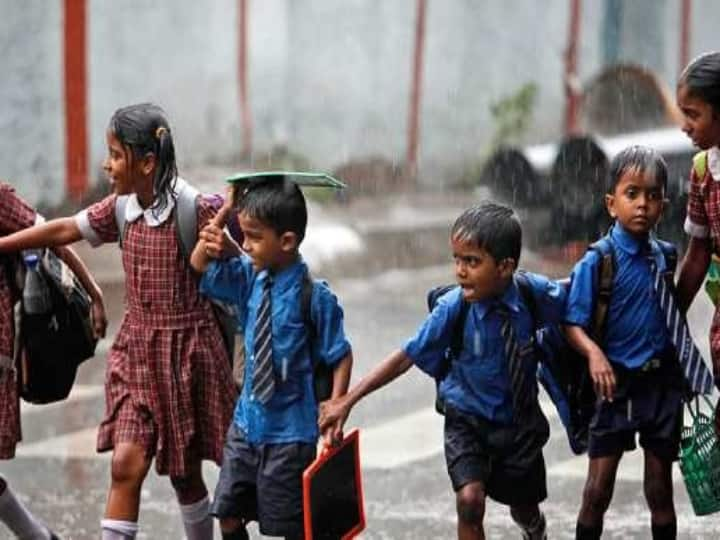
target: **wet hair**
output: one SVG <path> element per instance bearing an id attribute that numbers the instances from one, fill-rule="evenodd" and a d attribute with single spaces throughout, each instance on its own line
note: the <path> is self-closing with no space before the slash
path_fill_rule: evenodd
<path id="1" fill-rule="evenodd" d="M 279 235 L 288 232 L 295 233 L 300 244 L 304 238 L 307 224 L 307 210 L 305 198 L 299 186 L 283 176 L 272 176 L 258 182 L 254 182 L 240 192 L 236 206 L 238 212 L 244 212 L 250 217 L 258 220 L 271 228 Z"/>
<path id="2" fill-rule="evenodd" d="M 520 257 L 522 242 L 522 229 L 518 218 L 512 208 L 491 202 L 483 202 L 466 210 L 455 220 L 451 232 L 451 238 L 457 240 L 470 243 L 477 247 L 486 251 L 498 262 L 508 258 L 514 259 L 517 265 Z"/>
<path id="3" fill-rule="evenodd" d="M 667 192 L 667 165 L 661 155 L 655 150 L 648 147 L 635 145 L 625 148 L 612 159 L 606 179 L 606 193 L 613 194 L 622 176 L 627 172 L 633 170 L 643 174 L 651 174 L 662 187 L 663 193 Z"/>
<path id="4" fill-rule="evenodd" d="M 679 79 L 678 86 L 682 85 L 686 86 L 690 94 L 702 100 L 711 105 L 716 114 L 720 114 L 720 52 L 710 52 L 701 55 L 694 59 L 690 63 L 683 71 Z"/>
<path id="5" fill-rule="evenodd" d="M 150 153 L 154 154 L 156 159 L 156 166 L 153 181 L 154 198 L 151 209 L 156 212 L 161 212 L 167 205 L 169 196 L 174 196 L 174 190 L 176 179 L 178 175 L 172 134 L 164 111 L 159 106 L 149 103 L 142 103 L 128 106 L 116 110 L 110 120 L 108 129 L 118 140 L 124 148 L 128 148 L 132 155 L 132 159 L 141 159 Z"/>

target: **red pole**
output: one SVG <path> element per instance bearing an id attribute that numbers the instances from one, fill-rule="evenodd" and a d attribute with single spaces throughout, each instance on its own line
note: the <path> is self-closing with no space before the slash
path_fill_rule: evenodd
<path id="1" fill-rule="evenodd" d="M 252 133 L 253 129 L 251 113 L 249 105 L 249 100 L 247 78 L 248 60 L 247 62 L 248 50 L 247 42 L 248 36 L 248 0 L 239 0 L 238 9 L 238 77 L 241 119 L 242 141 L 242 153 L 244 157 L 249 157 L 252 152 Z"/>
<path id="2" fill-rule="evenodd" d="M 80 200 L 88 185 L 87 107 L 86 31 L 86 0 L 64 0 L 64 69 L 65 113 L 66 171 L 66 190 L 68 195 L 76 200 Z"/>
<path id="3" fill-rule="evenodd" d="M 692 0 L 682 0 L 681 5 L 681 22 L 680 45 L 679 57 L 680 71 L 681 73 L 689 62 L 690 50 L 691 13 L 692 7 Z"/>
<path id="4" fill-rule="evenodd" d="M 406 168 L 411 177 L 415 176 L 417 172 L 417 152 L 419 137 L 419 115 L 423 70 L 423 56 L 425 33 L 426 5 L 426 0 L 417 0 L 416 9 L 416 20 L 412 76 L 409 115 L 408 128 L 408 141 L 406 157 Z"/>
<path id="5" fill-rule="evenodd" d="M 577 51 L 580 29 L 581 0 L 570 0 L 570 17 L 568 31 L 568 43 L 565 58 L 565 71 L 564 78 L 566 98 L 565 123 L 565 131 L 566 135 L 577 133 L 578 129 L 578 120 L 579 104 L 581 96 L 581 90 L 577 70 L 578 56 Z"/>

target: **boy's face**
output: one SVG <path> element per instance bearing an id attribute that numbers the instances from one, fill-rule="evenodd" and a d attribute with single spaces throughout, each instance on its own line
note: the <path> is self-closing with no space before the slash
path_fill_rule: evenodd
<path id="1" fill-rule="evenodd" d="M 682 129 L 692 141 L 694 145 L 703 150 L 705 150 L 720 144 L 720 119 L 710 104 L 690 92 L 687 86 L 682 84 L 678 87 L 677 94 L 677 104 L 683 115 L 683 122 Z"/>
<path id="2" fill-rule="evenodd" d="M 463 290 L 463 298 L 467 301 L 471 302 L 484 300 L 498 295 L 504 290 L 515 268 L 515 260 L 507 259 L 499 262 L 484 249 L 478 247 L 472 243 L 458 238 L 451 238 L 451 247 L 455 263 L 456 280 Z"/>
<path id="3" fill-rule="evenodd" d="M 651 173 L 640 171 L 635 167 L 627 170 L 623 173 L 612 194 L 606 195 L 606 207 L 611 217 L 615 219 L 629 232 L 635 235 L 644 236 L 656 225 L 660 218 L 664 207 L 664 191 L 662 186 Z"/>
<path id="4" fill-rule="evenodd" d="M 273 271 L 282 269 L 291 258 L 297 247 L 296 234 L 289 232 L 279 235 L 273 228 L 254 217 L 249 216 L 244 210 L 238 213 L 238 222 L 244 237 L 242 247 L 243 251 L 251 258 L 256 271 L 267 269 Z"/>

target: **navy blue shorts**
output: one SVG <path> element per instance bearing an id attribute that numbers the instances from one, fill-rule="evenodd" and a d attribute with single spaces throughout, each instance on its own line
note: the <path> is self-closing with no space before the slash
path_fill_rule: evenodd
<path id="1" fill-rule="evenodd" d="M 247 442 L 244 435 L 233 422 L 228 430 L 223 453 L 223 460 L 211 510 L 211 514 L 220 519 L 234 517 L 248 521 L 257 520 L 261 534 L 269 536 L 302 537 L 303 529 L 302 474 L 306 467 L 314 461 L 316 453 L 316 444 L 299 443 L 254 445 Z"/>
<path id="2" fill-rule="evenodd" d="M 511 506 L 538 504 L 547 497 L 545 464 L 541 449 L 549 438 L 549 425 L 538 405 L 534 405 L 534 410 L 526 422 L 520 426 L 499 424 L 474 415 L 468 414 L 446 405 L 445 426 L 445 454 L 448 471 L 455 492 L 471 482 L 482 482 L 487 495 L 497 502 Z"/>
<path id="3" fill-rule="evenodd" d="M 641 446 L 661 459 L 671 461 L 677 459 L 683 418 L 682 402 L 684 390 L 683 376 L 675 359 L 664 360 L 661 367 L 645 372 L 638 370 L 629 370 L 613 365 L 616 374 L 617 388 L 612 402 L 600 400 L 596 403 L 595 413 L 590 423 L 588 454 L 590 458 L 618 455 L 636 448 L 636 435 L 639 435 L 639 442 Z"/>

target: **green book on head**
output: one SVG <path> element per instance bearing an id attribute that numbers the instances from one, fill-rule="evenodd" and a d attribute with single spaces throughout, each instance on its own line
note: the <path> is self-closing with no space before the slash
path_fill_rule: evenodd
<path id="1" fill-rule="evenodd" d="M 262 171 L 246 173 L 240 172 L 227 177 L 226 182 L 237 185 L 244 184 L 249 185 L 256 182 L 264 182 L 270 180 L 282 180 L 283 178 L 293 182 L 300 186 L 315 187 L 326 187 L 340 189 L 347 187 L 343 182 L 325 173 L 281 171 Z"/>

